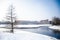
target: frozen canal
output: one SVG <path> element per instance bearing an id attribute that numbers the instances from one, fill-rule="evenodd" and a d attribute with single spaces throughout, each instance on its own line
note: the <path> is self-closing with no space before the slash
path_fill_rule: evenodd
<path id="1" fill-rule="evenodd" d="M 43 27 L 32 29 L 20 29 L 22 30 L 31 32 L 41 34 L 50 36 L 54 37 L 58 39 L 60 39 L 60 33 L 53 32 L 55 31 L 51 29 L 46 26 L 44 27 Z"/>
<path id="2" fill-rule="evenodd" d="M 36 25 L 35 27 L 39 27 L 39 28 L 35 28 L 35 29 L 20 29 L 20 30 L 28 31 L 28 32 L 32 32 L 33 33 L 43 34 L 43 35 L 51 36 L 57 38 L 57 39 L 60 39 L 60 32 L 59 33 L 54 31 L 55 31 L 49 28 L 49 26 L 45 25 L 46 26 L 38 25 L 38 26 Z M 33 27 L 34 27 L 34 26 Z"/>
<path id="3" fill-rule="evenodd" d="M 59 39 L 60 39 L 60 33 L 53 32 L 55 31 L 49 28 L 49 27 L 45 25 L 46 26 L 38 25 L 34 25 L 33 28 L 34 26 L 39 28 L 26 29 L 17 29 L 20 30 L 21 33 L 21 31 L 34 33 L 47 36 L 53 37 Z M 31 26 L 32 27 L 32 25 L 27 25 L 29 26 L 25 25 L 22 27 L 26 26 L 26 27 L 30 26 L 29 27 Z M 21 27 L 20 24 L 19 27 Z M 16 30 L 15 28 L 14 30 Z M 24 33 L 23 35 L 25 35 Z M 17 27 L 17 26 L 16 25 L 16 27 Z M 27 35 L 27 34 L 26 33 L 26 35 Z M 0 34 L 0 36 L 1 36 L 1 35 Z M 16 34 L 16 36 L 17 36 L 17 35 Z M 38 38 L 39 38 L 39 37 L 38 36 Z"/>

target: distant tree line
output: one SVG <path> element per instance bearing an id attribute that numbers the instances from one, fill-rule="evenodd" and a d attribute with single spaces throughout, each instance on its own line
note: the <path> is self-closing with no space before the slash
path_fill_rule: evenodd
<path id="1" fill-rule="evenodd" d="M 53 17 L 51 23 L 53 25 L 60 25 L 60 18 L 56 17 Z"/>

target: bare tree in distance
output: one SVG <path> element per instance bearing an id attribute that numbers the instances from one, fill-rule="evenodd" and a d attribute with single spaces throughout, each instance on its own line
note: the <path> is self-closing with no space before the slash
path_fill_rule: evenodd
<path id="1" fill-rule="evenodd" d="M 15 7 L 14 9 L 13 5 L 10 5 L 9 11 L 6 17 L 8 22 L 10 23 L 7 25 L 10 29 L 11 28 L 10 32 L 14 33 L 14 27 L 16 19 L 16 16 L 14 12 Z"/>
<path id="2" fill-rule="evenodd" d="M 56 17 L 53 17 L 52 22 L 53 25 L 60 25 L 60 18 Z"/>

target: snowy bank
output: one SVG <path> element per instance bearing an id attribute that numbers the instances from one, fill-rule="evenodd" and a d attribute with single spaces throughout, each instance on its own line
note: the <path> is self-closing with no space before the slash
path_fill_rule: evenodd
<path id="1" fill-rule="evenodd" d="M 48 28 L 52 28 L 51 29 L 60 31 L 60 26 L 51 26 Z"/>
<path id="2" fill-rule="evenodd" d="M 0 32 L 0 40 L 57 40 L 57 39 L 52 37 L 40 34 L 29 32 L 23 31 L 16 29 L 14 29 L 14 33 L 4 32 Z"/>

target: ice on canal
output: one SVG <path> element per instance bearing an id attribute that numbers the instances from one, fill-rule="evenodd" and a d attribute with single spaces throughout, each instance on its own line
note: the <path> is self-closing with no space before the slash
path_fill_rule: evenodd
<path id="1" fill-rule="evenodd" d="M 8 31 L 6 30 L 10 31 L 7 29 L 2 29 L 2 31 L 0 29 L 0 40 L 58 40 L 56 38 L 44 35 L 35 33 L 24 31 L 18 29 L 14 29 L 14 33 L 5 32 Z M 2 32 L 3 30 L 4 32 Z"/>

